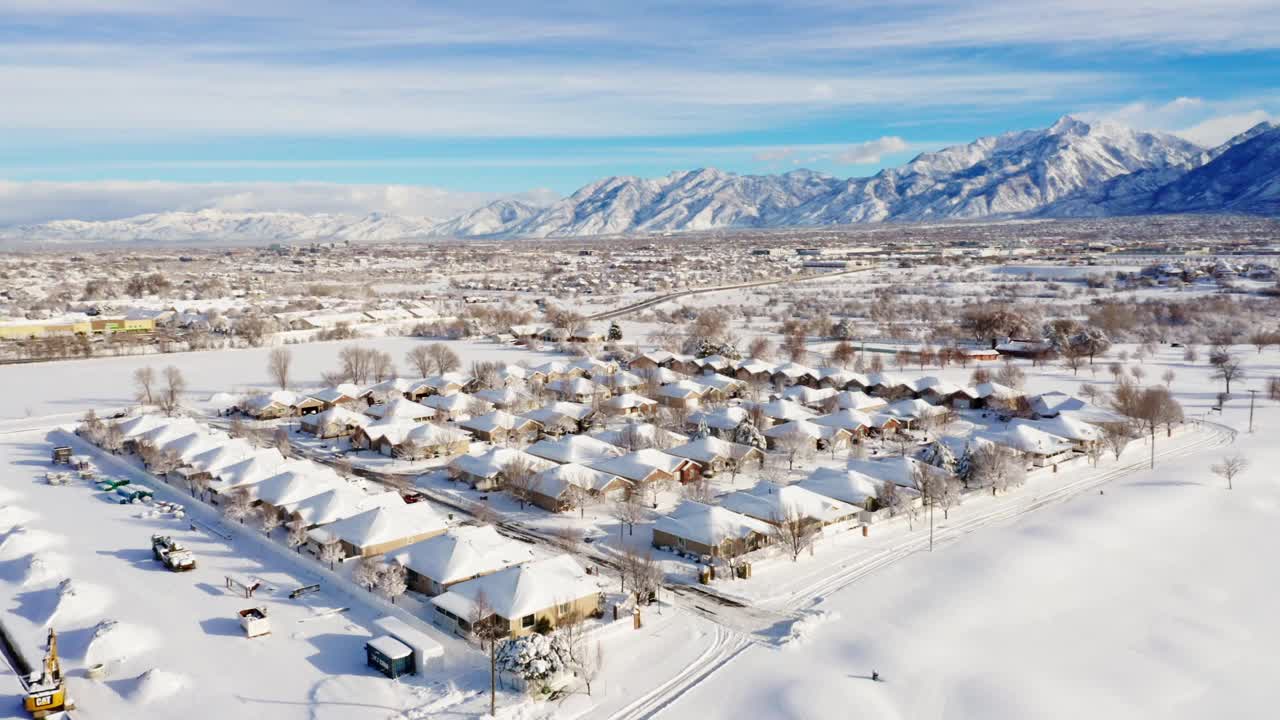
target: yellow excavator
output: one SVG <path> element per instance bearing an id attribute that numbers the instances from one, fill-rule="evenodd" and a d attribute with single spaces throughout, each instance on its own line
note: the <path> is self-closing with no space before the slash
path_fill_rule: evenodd
<path id="1" fill-rule="evenodd" d="M 50 629 L 48 637 L 48 650 L 45 656 L 41 674 L 36 678 L 33 673 L 26 684 L 25 709 L 35 718 L 45 718 L 54 713 L 74 709 L 74 703 L 67 699 L 65 685 L 57 650 L 57 636 L 54 630 Z"/>

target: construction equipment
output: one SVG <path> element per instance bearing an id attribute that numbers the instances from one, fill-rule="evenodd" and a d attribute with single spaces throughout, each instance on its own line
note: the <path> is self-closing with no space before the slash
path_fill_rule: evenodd
<path id="1" fill-rule="evenodd" d="M 74 702 L 68 699 L 57 650 L 57 636 L 54 630 L 50 629 L 48 637 L 48 650 L 45 656 L 42 671 L 38 677 L 33 673 L 24 683 L 26 694 L 24 700 L 24 708 L 35 718 L 44 718 L 56 712 L 74 709 Z"/>
<path id="2" fill-rule="evenodd" d="M 266 607 L 257 607 L 244 609 L 238 612 L 240 623 L 248 639 L 271 634 L 270 622 L 267 617 Z"/>
<path id="3" fill-rule="evenodd" d="M 171 536 L 153 535 L 151 539 L 154 559 L 163 563 L 170 571 L 181 572 L 192 570 L 196 567 L 196 559 L 193 553 L 175 541 Z"/>

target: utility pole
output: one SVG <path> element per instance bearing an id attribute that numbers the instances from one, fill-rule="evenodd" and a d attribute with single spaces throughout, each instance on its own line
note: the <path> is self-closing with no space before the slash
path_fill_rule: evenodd
<path id="1" fill-rule="evenodd" d="M 1250 391 L 1250 403 L 1249 426 L 1248 432 L 1252 434 L 1254 430 L 1253 426 L 1254 408 L 1255 397 L 1258 391 L 1251 389 Z"/>
<path id="2" fill-rule="evenodd" d="M 929 548 L 931 553 L 933 549 L 934 529 L 934 501 L 931 493 L 929 496 L 929 517 L 930 525 Z"/>

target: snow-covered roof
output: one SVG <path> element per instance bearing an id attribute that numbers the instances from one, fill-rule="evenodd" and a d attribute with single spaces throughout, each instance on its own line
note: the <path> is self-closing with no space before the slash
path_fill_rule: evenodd
<path id="1" fill-rule="evenodd" d="M 917 468 L 927 473 L 939 473 L 948 474 L 946 470 L 929 465 L 915 458 L 904 456 L 893 456 L 879 459 L 854 459 L 849 461 L 848 465 L 849 469 L 859 472 L 880 482 L 889 481 L 901 487 L 915 489 L 915 484 L 913 474 Z"/>
<path id="2" fill-rule="evenodd" d="M 369 406 L 364 412 L 372 418 L 382 419 L 420 420 L 433 417 L 437 414 L 435 410 L 402 397 L 395 397 L 385 403 Z"/>
<path id="3" fill-rule="evenodd" d="M 340 405 L 336 405 L 328 409 L 303 419 L 302 422 L 317 427 L 326 427 L 332 425 L 338 425 L 350 427 L 362 427 L 370 424 L 370 417 L 353 411 Z"/>
<path id="4" fill-rule="evenodd" d="M 214 474 L 219 470 L 252 455 L 255 449 L 248 441 L 238 438 L 227 440 L 216 447 L 204 451 L 192 457 L 189 464 L 194 468 Z"/>
<path id="5" fill-rule="evenodd" d="M 1043 417 L 1052 417 L 1061 413 L 1068 413 L 1076 418 L 1085 422 L 1097 424 L 1105 424 L 1123 422 L 1124 418 L 1117 413 L 1094 405 L 1082 399 L 1057 391 L 1052 391 L 1029 398 L 1030 405 L 1033 412 Z"/>
<path id="6" fill-rule="evenodd" d="M 664 397 L 683 399 L 690 398 L 702 398 L 710 389 L 709 387 L 687 379 L 663 385 L 657 390 L 657 394 Z"/>
<path id="7" fill-rule="evenodd" d="M 528 545 L 502 536 L 490 525 L 454 527 L 437 536 L 405 547 L 393 552 L 392 557 L 402 565 L 441 584 L 449 584 L 532 560 L 536 556 Z"/>
<path id="8" fill-rule="evenodd" d="M 675 475 L 687 459 L 670 455 L 656 449 L 646 448 L 623 455 L 591 463 L 591 467 L 604 472 L 620 476 L 626 479 L 638 482 L 645 480 L 656 470 Z"/>
<path id="9" fill-rule="evenodd" d="M 308 534 L 321 543 L 339 539 L 359 548 L 365 548 L 403 540 L 413 536 L 442 531 L 447 527 L 447 518 L 424 501 L 419 503 L 374 507 L 315 529 Z"/>
<path id="10" fill-rule="evenodd" d="M 206 429 L 190 418 L 178 418 L 164 424 L 156 426 L 140 434 L 135 436 L 137 440 L 148 443 L 154 447 L 159 448 L 170 442 L 195 432 L 200 432 Z"/>
<path id="11" fill-rule="evenodd" d="M 525 448 L 528 454 L 558 463 L 589 463 L 619 456 L 625 453 L 623 449 L 593 437 L 580 435 L 567 435 L 557 439 L 543 439 Z"/>
<path id="12" fill-rule="evenodd" d="M 486 478 L 493 478 L 500 474 L 507 465 L 518 460 L 522 460 L 530 465 L 536 472 L 549 467 L 552 463 L 514 448 L 493 448 L 485 452 L 477 455 L 461 455 L 450 462 L 449 467 L 454 470 L 462 472 L 475 477 Z"/>
<path id="13" fill-rule="evenodd" d="M 719 459 L 738 461 L 750 454 L 761 452 L 752 446 L 726 441 L 709 435 L 704 437 L 695 439 L 685 444 L 673 447 L 665 451 L 671 455 L 687 458 L 705 465 Z"/>
<path id="14" fill-rule="evenodd" d="M 794 379 L 807 376 L 816 379 L 820 377 L 821 373 L 815 369 L 793 362 L 788 362 L 773 368 L 773 374 L 781 374 L 787 377 Z"/>
<path id="15" fill-rule="evenodd" d="M 275 472 L 276 469 L 287 461 L 276 448 L 258 449 L 250 456 L 226 466 L 216 471 L 211 471 L 212 475 L 220 480 L 223 485 L 229 487 L 250 484 L 265 479 Z"/>
<path id="16" fill-rule="evenodd" d="M 606 392 L 605 388 L 586 378 L 574 376 L 550 382 L 546 386 L 548 390 L 568 396 L 593 395 Z"/>
<path id="17" fill-rule="evenodd" d="M 694 378 L 694 382 L 721 391 L 728 391 L 745 385 L 742 381 L 735 378 L 720 374 L 714 373 L 705 373 Z"/>
<path id="18" fill-rule="evenodd" d="M 471 438 L 467 433 L 460 430 L 435 423 L 422 423 L 412 428 L 405 436 L 402 442 L 410 442 L 425 447 L 433 447 L 467 441 Z"/>
<path id="19" fill-rule="evenodd" d="M 623 448 L 632 447 L 631 438 L 652 446 L 663 447 L 668 447 L 689 441 L 687 436 L 660 428 L 651 423 L 632 422 L 617 428 L 602 430 L 590 433 L 590 436 Z"/>
<path id="20" fill-rule="evenodd" d="M 763 521 L 775 523 L 787 518 L 792 514 L 816 519 L 824 523 L 829 523 L 855 516 L 860 512 L 860 508 L 848 503 L 822 495 L 797 485 L 779 485 L 768 482 L 761 482 L 749 490 L 734 492 L 720 498 L 720 505 L 725 508 Z"/>
<path id="21" fill-rule="evenodd" d="M 1010 425 L 1026 425 L 1040 431 L 1046 432 L 1059 437 L 1080 442 L 1094 442 L 1101 439 L 1102 433 L 1097 427 L 1088 423 L 1069 413 L 1065 413 L 1049 418 L 1030 420 L 1016 418 L 1011 421 Z"/>
<path id="22" fill-rule="evenodd" d="M 250 497 L 265 502 L 277 507 L 304 499 L 336 487 L 345 487 L 346 483 L 331 468 L 313 463 L 307 463 L 299 465 L 294 465 L 263 480 L 249 486 Z"/>
<path id="23" fill-rule="evenodd" d="M 914 398 L 901 400 L 890 404 L 882 411 L 886 414 L 906 420 L 915 420 L 945 413 L 947 408 L 933 405 L 921 399 Z"/>
<path id="24" fill-rule="evenodd" d="M 864 428 L 874 427 L 872 418 L 865 413 L 852 409 L 842 409 L 830 414 L 819 416 L 812 419 L 812 423 L 825 426 L 842 428 L 851 432 Z"/>
<path id="25" fill-rule="evenodd" d="M 254 395 L 246 399 L 244 406 L 248 412 L 259 412 L 271 407 L 293 407 L 302 399 L 297 393 L 286 390 L 278 390 L 271 392 Z"/>
<path id="26" fill-rule="evenodd" d="M 549 497 L 560 498 L 571 486 L 592 492 L 602 492 L 615 482 L 630 483 L 627 479 L 576 463 L 569 463 L 549 468 L 537 474 L 533 491 Z"/>
<path id="27" fill-rule="evenodd" d="M 206 427 L 177 438 L 168 441 L 159 447 L 163 452 L 176 454 L 182 462 L 186 463 L 199 454 L 216 448 L 228 440 L 225 435 L 212 433 Z"/>
<path id="28" fill-rule="evenodd" d="M 655 400 L 633 393 L 624 393 L 605 400 L 603 404 L 604 406 L 617 409 L 632 409 L 636 408 L 649 407 L 657 404 Z"/>
<path id="29" fill-rule="evenodd" d="M 851 504 L 860 505 L 870 497 L 874 497 L 878 494 L 879 482 L 873 478 L 859 471 L 840 468 L 818 467 L 809 476 L 795 484 L 815 493 Z"/>
<path id="30" fill-rule="evenodd" d="M 406 644 L 388 635 L 381 635 L 366 642 L 366 644 L 388 659 L 395 660 L 406 658 L 413 654 L 413 650 Z"/>
<path id="31" fill-rule="evenodd" d="M 412 385 L 411 381 L 407 379 L 396 377 L 380 382 L 366 388 L 360 393 L 360 397 L 371 395 L 378 397 L 385 397 L 393 395 L 398 395 L 402 396 L 409 390 Z"/>
<path id="32" fill-rule="evenodd" d="M 984 431 L 975 435 L 1022 452 L 1042 456 L 1049 456 L 1072 450 L 1072 443 L 1065 438 L 1052 434 L 1027 424 L 1010 424 L 1002 431 Z"/>
<path id="33" fill-rule="evenodd" d="M 598 593 L 597 579 L 589 575 L 575 559 L 567 554 L 530 562 L 457 584 L 443 595 L 432 598 L 432 602 L 461 617 L 470 617 L 475 600 L 482 594 L 494 613 L 506 619 L 515 619 Z"/>
<path id="34" fill-rule="evenodd" d="M 719 506 L 709 505 L 689 500 L 684 500 L 671 512 L 656 519 L 654 529 L 678 537 L 708 546 L 717 546 L 726 541 L 745 539 L 753 534 L 768 535 L 771 529 L 766 523 Z"/>
<path id="35" fill-rule="evenodd" d="M 456 425 L 462 429 L 480 432 L 491 433 L 497 430 L 509 430 L 534 421 L 527 418 L 520 417 L 504 411 L 498 410 L 487 414 L 460 421 Z"/>
<path id="36" fill-rule="evenodd" d="M 540 408 L 528 412 L 523 415 L 542 424 L 553 424 L 562 419 L 567 418 L 576 421 L 580 421 L 591 415 L 593 411 L 591 407 L 581 404 L 561 401 L 550 403 Z"/>
<path id="37" fill-rule="evenodd" d="M 830 439 L 839 435 L 849 433 L 843 427 L 821 424 L 806 420 L 797 420 L 779 424 L 767 429 L 762 433 L 768 438 L 783 438 L 798 434 L 815 440 L 822 439 Z"/>
<path id="38" fill-rule="evenodd" d="M 776 399 L 759 405 L 760 409 L 764 416 L 774 420 L 780 420 L 784 421 L 806 419 L 814 416 L 814 412 L 796 402 L 780 399 Z"/>
<path id="39" fill-rule="evenodd" d="M 821 388 L 817 389 L 800 385 L 796 385 L 787 388 L 783 391 L 782 398 L 808 406 L 818 406 L 838 393 L 832 388 Z"/>
<path id="40" fill-rule="evenodd" d="M 747 410 L 739 406 L 727 406 L 711 411 L 698 411 L 690 414 L 690 423 L 695 426 L 704 423 L 710 428 L 721 430 L 731 430 L 737 428 L 743 421 L 747 419 L 749 414 Z"/>
<path id="41" fill-rule="evenodd" d="M 495 406 L 504 406 L 508 407 L 529 401 L 530 396 L 515 389 L 510 387 L 505 387 L 500 389 L 491 389 L 481 390 L 474 393 L 474 397 L 478 398 Z"/>
<path id="42" fill-rule="evenodd" d="M 470 412 L 473 407 L 478 407 L 483 413 L 493 409 L 492 404 L 468 394 L 459 392 L 451 395 L 435 395 L 425 398 L 421 404 L 432 409 L 453 413 Z"/>
<path id="43" fill-rule="evenodd" d="M 375 507 L 392 507 L 404 504 L 402 497 L 393 490 L 371 495 L 350 486 L 339 486 L 297 501 L 283 505 L 282 510 L 296 515 L 307 526 L 328 524 Z"/>
<path id="44" fill-rule="evenodd" d="M 360 396 L 359 388 L 355 385 L 350 383 L 344 383 L 333 387 L 326 388 L 309 393 L 306 396 L 327 403 L 335 403 L 344 400 L 353 400 Z"/>

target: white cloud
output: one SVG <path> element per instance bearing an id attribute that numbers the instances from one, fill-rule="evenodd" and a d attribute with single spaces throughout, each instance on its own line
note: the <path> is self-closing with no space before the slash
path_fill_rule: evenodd
<path id="1" fill-rule="evenodd" d="M 853 145 L 835 156 L 835 160 L 842 163 L 856 165 L 878 163 L 884 155 L 906 150 L 909 146 L 901 137 L 893 136 L 886 136 L 878 139 Z"/>
<path id="2" fill-rule="evenodd" d="M 797 152 L 794 148 L 788 147 L 770 148 L 758 151 L 753 155 L 753 159 L 760 162 L 780 162 L 792 159 L 796 156 Z"/>
<path id="3" fill-rule="evenodd" d="M 28 224 L 60 219 L 100 220 L 176 210 L 222 209 L 236 211 L 287 211 L 305 213 L 363 214 L 378 212 L 410 216 L 450 217 L 504 196 L 490 193 L 458 192 L 423 186 L 397 185 L 347 185 L 323 183 L 196 183 L 113 181 L 57 182 L 34 181 L 27 182 L 0 181 L 0 225 Z M 547 190 L 537 190 L 505 197 L 515 197 L 539 204 L 549 202 L 559 196 Z"/>
<path id="4" fill-rule="evenodd" d="M 1194 97 L 1179 97 L 1164 103 L 1135 102 L 1118 107 L 1086 111 L 1078 114 L 1083 119 L 1111 121 L 1134 128 L 1171 133 L 1204 147 L 1213 147 L 1261 122 L 1276 120 L 1280 115 L 1275 108 L 1280 108 L 1280 101 L 1270 97 L 1243 98 L 1212 101 Z"/>

